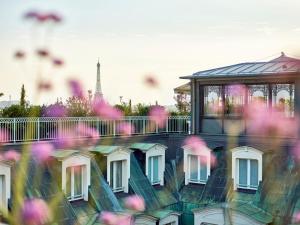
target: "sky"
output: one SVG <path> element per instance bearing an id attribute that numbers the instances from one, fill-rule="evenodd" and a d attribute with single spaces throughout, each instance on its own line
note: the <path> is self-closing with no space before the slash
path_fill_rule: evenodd
<path id="1" fill-rule="evenodd" d="M 300 1 L 296 0 L 165 0 L 84 0 L 0 0 L 0 76 L 1 80 L 0 91 L 5 94 L 0 100 L 19 99 L 21 84 L 25 85 L 27 99 L 31 102 L 49 104 L 54 102 L 59 98 L 65 99 L 70 95 L 66 82 L 70 78 L 80 79 L 86 90 L 95 90 L 96 80 L 96 65 L 99 57 L 101 65 L 101 74 L 102 90 L 105 98 L 113 104 L 118 103 L 121 95 L 124 101 L 132 100 L 133 104 L 140 102 L 148 104 L 157 102 L 163 105 L 171 105 L 175 103 L 173 89 L 178 86 L 187 82 L 178 77 L 192 74 L 198 71 L 242 62 L 257 61 L 266 61 L 279 56 L 283 50 L 287 55 L 300 58 L 300 49 L 299 45 L 300 35 Z M 21 18 L 28 10 L 53 11 L 57 12 L 65 18 L 62 24 L 46 29 L 40 26 L 35 26 L 31 23 Z M 45 62 L 40 63 L 36 58 L 34 53 L 35 49 L 46 46 L 53 55 L 64 59 L 66 65 L 61 69 L 53 68 Z M 54 83 L 54 90 L 49 93 L 43 93 L 34 101 L 35 83 L 38 73 L 44 78 Z M 159 89 L 153 90 L 144 85 L 143 78 L 148 74 L 153 74 L 160 83 Z M 19 62 L 14 59 L 14 52 L 20 49 L 27 53 L 26 60 Z"/>

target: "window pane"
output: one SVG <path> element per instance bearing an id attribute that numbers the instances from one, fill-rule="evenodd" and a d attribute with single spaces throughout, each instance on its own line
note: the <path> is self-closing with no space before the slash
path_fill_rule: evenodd
<path id="1" fill-rule="evenodd" d="M 159 177 L 158 164 L 158 156 L 154 156 L 153 159 L 153 182 L 157 182 L 159 181 Z"/>
<path id="2" fill-rule="evenodd" d="M 202 181 L 206 181 L 207 179 L 207 157 L 203 156 L 200 156 L 200 180 Z"/>
<path id="3" fill-rule="evenodd" d="M 243 187 L 247 187 L 247 160 L 245 159 L 239 159 L 239 186 Z"/>
<path id="4" fill-rule="evenodd" d="M 118 161 L 114 162 L 116 163 L 116 182 L 115 180 L 116 184 L 116 188 L 122 188 L 122 161 Z"/>
<path id="5" fill-rule="evenodd" d="M 283 112 L 287 117 L 293 117 L 294 115 L 294 95 L 295 85 L 293 84 L 276 84 L 272 85 L 272 106 Z"/>
<path id="6" fill-rule="evenodd" d="M 114 185 L 114 162 L 111 162 L 110 165 L 110 185 L 113 189 Z"/>
<path id="7" fill-rule="evenodd" d="M 80 166 L 75 166 L 74 169 L 74 197 L 77 197 L 82 196 L 82 167 Z"/>
<path id="8" fill-rule="evenodd" d="M 268 86 L 266 85 L 249 85 L 248 88 L 248 101 L 249 103 L 258 102 L 262 102 L 267 108 L 268 104 Z"/>
<path id="9" fill-rule="evenodd" d="M 243 109 L 245 102 L 245 92 L 246 88 L 242 85 L 231 85 L 229 86 L 225 86 L 225 114 L 228 115 L 241 115 L 243 111 Z"/>
<path id="10" fill-rule="evenodd" d="M 67 167 L 69 168 L 66 168 L 66 188 L 65 192 L 66 190 L 66 195 L 67 197 L 71 197 L 71 167 Z"/>
<path id="11" fill-rule="evenodd" d="M 222 103 L 222 99 L 221 90 L 222 90 L 221 86 L 205 86 L 204 89 L 204 113 L 205 115 L 214 116 L 221 115 L 223 110 Z"/>
<path id="12" fill-rule="evenodd" d="M 152 166 L 152 162 L 153 158 L 151 157 L 149 157 L 148 164 L 148 177 L 151 182 L 152 180 L 151 181 L 152 178 L 152 169 L 151 171 Z"/>
<path id="13" fill-rule="evenodd" d="M 255 188 L 258 187 L 258 161 L 256 160 L 250 160 L 250 186 Z"/>
<path id="14" fill-rule="evenodd" d="M 197 181 L 198 181 L 198 156 L 190 155 L 190 180 Z"/>

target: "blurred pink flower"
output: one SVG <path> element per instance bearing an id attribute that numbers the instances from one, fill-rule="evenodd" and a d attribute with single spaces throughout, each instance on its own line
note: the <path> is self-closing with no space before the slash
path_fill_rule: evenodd
<path id="1" fill-rule="evenodd" d="M 15 162 L 19 161 L 21 157 L 19 153 L 14 150 L 10 150 L 8 151 L 3 154 L 3 158 L 6 160 L 15 161 Z"/>
<path id="2" fill-rule="evenodd" d="M 79 123 L 76 128 L 77 135 L 78 137 L 82 137 L 89 138 L 89 143 L 94 144 L 98 141 L 100 136 L 99 132 L 95 129 L 86 124 L 82 123 Z"/>
<path id="3" fill-rule="evenodd" d="M 52 83 L 49 81 L 40 81 L 38 84 L 38 90 L 43 91 L 41 90 L 48 91 L 52 89 Z"/>
<path id="4" fill-rule="evenodd" d="M 249 124 L 246 130 L 254 134 L 266 136 L 295 136 L 297 131 L 298 125 L 297 118 L 290 119 L 285 116 L 283 112 L 281 112 L 274 108 L 270 109 L 266 107 L 262 102 L 256 102 L 250 105 L 249 105 L 245 112 L 245 117 L 249 120 Z"/>
<path id="5" fill-rule="evenodd" d="M 118 130 L 120 134 L 129 136 L 134 132 L 134 128 L 131 124 L 127 122 L 124 122 L 120 124 L 119 123 Z"/>
<path id="6" fill-rule="evenodd" d="M 166 122 L 168 118 L 169 114 L 165 109 L 163 106 L 152 106 L 149 113 L 150 120 L 154 121 L 158 126 L 160 128 L 162 128 L 166 126 Z"/>
<path id="7" fill-rule="evenodd" d="M 53 21 L 54 23 L 58 23 L 62 21 L 62 17 L 56 13 L 52 13 L 54 12 L 48 14 L 48 19 Z"/>
<path id="8" fill-rule="evenodd" d="M 203 141 L 200 137 L 194 136 L 191 136 L 187 137 L 184 141 L 184 145 L 188 146 L 188 148 L 189 148 L 196 153 L 203 150 L 205 148 L 207 148 L 207 146 L 205 142 L 206 141 Z"/>
<path id="9" fill-rule="evenodd" d="M 118 109 L 109 105 L 103 98 L 95 98 L 92 104 L 93 113 L 94 111 L 100 118 L 110 120 L 117 120 L 122 118 L 123 117 L 123 113 Z"/>
<path id="10" fill-rule="evenodd" d="M 33 199 L 27 199 L 25 200 L 23 205 L 21 211 L 22 222 L 26 225 L 43 225 L 50 221 L 51 219 L 51 213 L 49 208 L 47 204 L 44 200 L 35 198 Z"/>
<path id="11" fill-rule="evenodd" d="M 57 58 L 53 58 L 52 61 L 53 65 L 59 67 L 64 65 L 64 61 L 61 59 Z"/>
<path id="12" fill-rule="evenodd" d="M 55 143 L 56 147 L 61 148 L 71 148 L 76 145 L 74 138 L 75 138 L 75 133 L 72 131 L 66 131 L 62 132 L 60 129 L 58 132 L 58 137 L 55 141 Z"/>
<path id="13" fill-rule="evenodd" d="M 49 160 L 51 155 L 54 150 L 54 148 L 52 144 L 48 143 L 44 143 L 40 142 L 42 143 L 34 143 L 32 146 L 31 154 L 33 158 L 37 160 L 38 163 L 44 163 Z"/>
<path id="14" fill-rule="evenodd" d="M 147 75 L 146 75 L 144 79 L 145 84 L 149 86 L 150 87 L 151 87 L 155 88 L 159 86 L 159 84 L 156 78 L 151 74 Z"/>
<path id="15" fill-rule="evenodd" d="M 247 88 L 245 85 L 241 84 L 234 84 L 232 85 L 231 85 L 227 87 L 228 89 L 229 94 L 232 96 L 241 96 L 245 95 Z"/>
<path id="16" fill-rule="evenodd" d="M 32 9 L 32 11 L 28 11 L 28 12 L 24 14 L 24 18 L 27 19 L 37 19 L 39 14 L 37 11 L 33 11 Z"/>
<path id="17" fill-rule="evenodd" d="M 38 49 L 37 48 L 36 53 L 39 57 L 44 58 L 48 57 L 50 54 L 48 50 L 46 49 Z"/>
<path id="18" fill-rule="evenodd" d="M 19 50 L 15 52 L 14 57 L 17 59 L 21 59 L 25 58 L 25 52 L 21 50 Z"/>
<path id="19" fill-rule="evenodd" d="M 115 214 L 111 212 L 103 211 L 102 213 L 101 211 L 100 218 L 100 219 L 104 224 L 109 225 L 116 225 L 118 220 L 118 216 Z"/>
<path id="20" fill-rule="evenodd" d="M 125 199 L 125 206 L 129 209 L 137 211 L 144 211 L 145 209 L 145 203 L 143 198 L 137 195 L 132 195 L 134 196 L 130 196 Z"/>
<path id="21" fill-rule="evenodd" d="M 81 83 L 77 80 L 73 79 L 70 79 L 68 82 L 69 86 L 71 90 L 71 92 L 74 97 L 83 98 L 84 98 L 84 94 L 83 89 Z"/>
<path id="22" fill-rule="evenodd" d="M 9 137 L 7 131 L 3 129 L 0 129 L 0 144 L 7 141 Z"/>

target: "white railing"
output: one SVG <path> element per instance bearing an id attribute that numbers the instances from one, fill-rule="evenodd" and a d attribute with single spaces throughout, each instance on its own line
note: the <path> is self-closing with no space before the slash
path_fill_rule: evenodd
<path id="1" fill-rule="evenodd" d="M 102 120 L 96 117 L 74 117 L 56 118 L 52 117 L 36 118 L 0 118 L 0 130 L 4 130 L 7 134 L 5 140 L 1 141 L 6 143 L 17 142 L 34 141 L 47 140 L 53 140 L 58 138 L 60 134 L 66 134 L 80 123 L 87 129 L 90 127 L 94 128 L 99 132 L 100 136 L 118 136 L 122 135 L 118 128 L 119 124 L 126 122 L 131 124 L 134 128 L 132 135 L 140 135 L 166 133 L 190 133 L 190 116 L 170 116 L 166 121 L 164 128 L 159 128 L 156 123 L 149 119 L 149 117 L 143 116 L 128 116 L 130 117 L 125 117 L 121 120 Z M 86 136 L 82 135 L 80 136 L 76 136 L 76 138 L 85 138 Z"/>

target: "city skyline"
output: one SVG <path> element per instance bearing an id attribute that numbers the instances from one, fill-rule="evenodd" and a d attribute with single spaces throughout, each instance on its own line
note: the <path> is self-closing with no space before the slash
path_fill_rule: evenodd
<path id="1" fill-rule="evenodd" d="M 96 80 L 96 65 L 99 56 L 101 65 L 101 83 L 104 96 L 112 103 L 118 103 L 121 95 L 126 102 L 130 99 L 135 103 L 141 102 L 154 104 L 156 100 L 159 104 L 168 105 L 174 104 L 173 95 L 173 89 L 186 82 L 178 77 L 189 75 L 197 71 L 248 61 L 268 60 L 277 56 L 283 51 L 288 55 L 296 57 L 300 55 L 297 44 L 300 36 L 300 27 L 297 22 L 299 17 L 297 13 L 300 3 L 291 0 L 287 1 L 247 1 L 239 4 L 234 1 L 216 1 L 209 4 L 203 1 L 191 1 L 187 4 L 181 1 L 147 2 L 130 1 L 124 2 L 113 1 L 109 2 L 91 0 L 88 4 L 81 2 L 55 1 L 50 2 L 42 1 L 20 1 L 14 0 L 1 2 L 1 50 L 0 57 L 1 67 L 0 74 L 5 83 L 1 88 L 5 95 L 0 100 L 7 100 L 11 94 L 12 99 L 19 99 L 21 84 L 25 84 L 28 100 L 32 103 L 34 82 L 37 72 L 33 69 L 37 62 L 33 60 L 27 60 L 25 67 L 14 60 L 13 55 L 16 50 L 20 49 L 32 54 L 32 33 L 31 25 L 22 19 L 22 15 L 29 10 L 35 9 L 44 11 L 53 10 L 63 16 L 64 22 L 55 28 L 51 37 L 46 42 L 57 56 L 63 58 L 67 64 L 61 69 L 52 69 L 46 68 L 44 76 L 51 76 L 56 89 L 51 93 L 42 95 L 38 103 L 53 103 L 58 98 L 66 99 L 70 94 L 65 85 L 68 78 L 75 77 L 81 80 L 85 89 L 94 91 Z M 146 88 L 142 79 L 148 74 L 154 74 L 160 84 L 159 91 Z"/>

